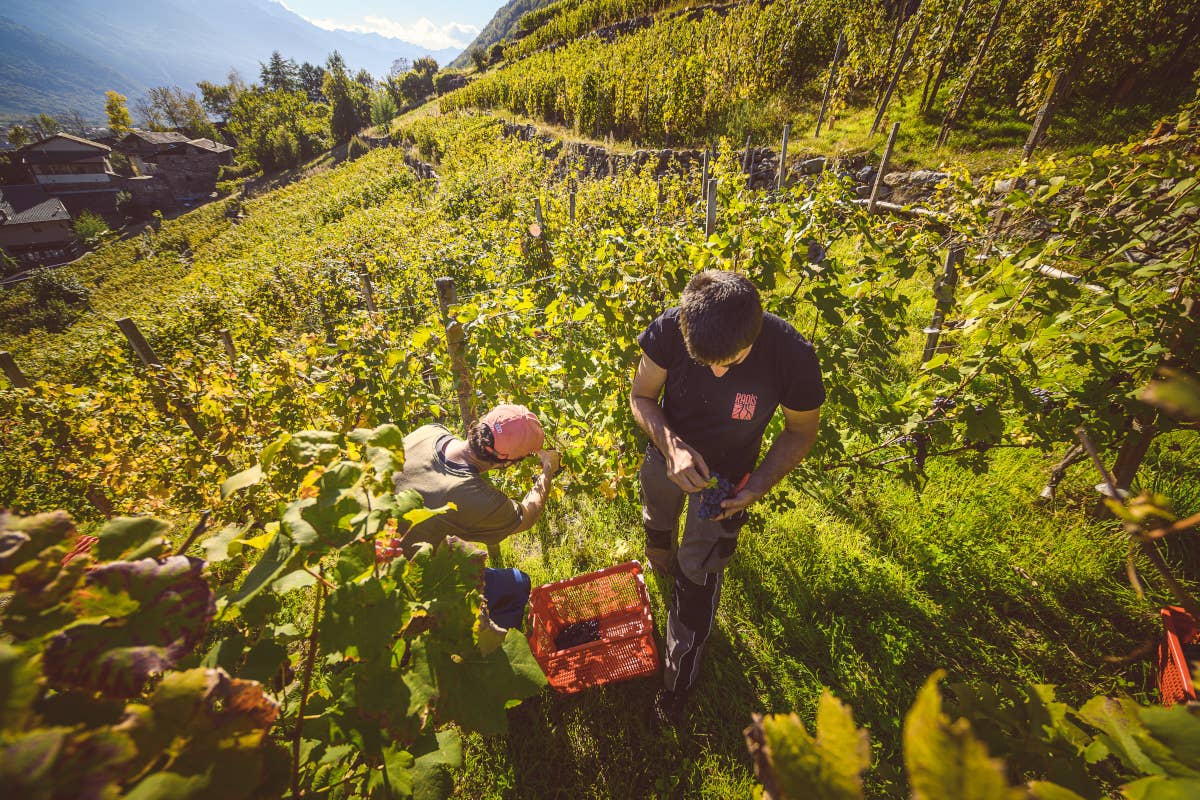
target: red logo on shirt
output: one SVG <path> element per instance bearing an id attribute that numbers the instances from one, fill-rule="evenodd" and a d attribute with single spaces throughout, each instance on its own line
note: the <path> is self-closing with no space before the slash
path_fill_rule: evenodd
<path id="1" fill-rule="evenodd" d="M 756 394 L 749 394 L 737 393 L 734 402 L 731 417 L 736 420 L 744 420 L 748 421 L 753 419 L 758 398 Z"/>

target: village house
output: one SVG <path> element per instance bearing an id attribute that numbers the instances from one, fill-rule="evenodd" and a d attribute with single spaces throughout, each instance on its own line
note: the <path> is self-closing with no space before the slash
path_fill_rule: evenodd
<path id="1" fill-rule="evenodd" d="M 214 191 L 221 166 L 233 164 L 234 148 L 205 138 L 190 139 L 184 135 L 174 132 L 130 131 L 115 144 L 118 151 L 125 154 L 141 178 L 153 178 L 159 191 L 169 195 L 174 204 L 190 202 L 205 198 Z"/>
<path id="2" fill-rule="evenodd" d="M 121 179 L 113 172 L 108 159 L 111 149 L 105 145 L 63 133 L 59 133 L 24 147 L 18 151 L 22 163 L 26 166 L 34 181 L 45 193 L 59 200 L 73 218 L 87 210 L 102 216 L 111 225 L 119 225 L 123 218 L 117 207 L 117 195 L 122 188 Z"/>
<path id="3" fill-rule="evenodd" d="M 72 259 L 79 252 L 70 214 L 61 200 L 50 196 L 37 184 L 0 186 L 0 247 L 23 267 L 58 263 Z"/>

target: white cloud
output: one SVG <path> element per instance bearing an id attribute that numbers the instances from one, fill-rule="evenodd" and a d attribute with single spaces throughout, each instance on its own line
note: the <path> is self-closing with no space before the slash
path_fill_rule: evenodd
<path id="1" fill-rule="evenodd" d="M 320 19 L 306 18 L 314 25 L 329 30 L 340 30 L 363 33 L 375 33 L 386 37 L 399 39 L 431 49 L 456 48 L 465 48 L 481 30 L 475 25 L 452 22 L 442 25 L 437 25 L 427 18 L 422 17 L 412 22 L 403 23 L 385 17 L 373 16 L 366 16 L 358 23 L 348 23 L 330 18 Z"/>

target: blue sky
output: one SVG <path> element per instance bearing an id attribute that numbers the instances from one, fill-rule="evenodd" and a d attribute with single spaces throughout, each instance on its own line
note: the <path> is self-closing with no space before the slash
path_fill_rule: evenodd
<path id="1" fill-rule="evenodd" d="M 451 47 L 464 48 L 506 0 L 448 0 L 432 4 L 415 0 L 275 0 L 322 28 L 370 32 L 401 39 L 435 49 Z"/>

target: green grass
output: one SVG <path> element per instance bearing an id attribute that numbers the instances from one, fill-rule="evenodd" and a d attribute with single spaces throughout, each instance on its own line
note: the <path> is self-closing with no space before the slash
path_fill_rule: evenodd
<path id="1" fill-rule="evenodd" d="M 930 480 L 922 493 L 887 477 L 871 477 L 852 486 L 825 486 L 825 503 L 792 489 L 793 509 L 763 512 L 745 531 L 731 566 L 690 714 L 682 728 L 655 735 L 646 716 L 658 682 L 649 678 L 565 696 L 548 691 L 511 711 L 508 737 L 467 736 L 466 767 L 457 780 L 456 797 L 531 798 L 750 797 L 755 784 L 741 734 L 753 712 L 796 711 L 811 725 L 822 685 L 853 706 L 857 722 L 870 728 L 876 764 L 868 778 L 871 796 L 905 797 L 899 744 L 902 719 L 923 680 L 937 668 L 947 668 L 950 680 L 1058 683 L 1062 698 L 1077 703 L 1097 693 L 1125 692 L 1153 701 L 1153 676 L 1147 658 L 1121 665 L 1102 660 L 1132 651 L 1156 632 L 1156 608 L 1168 600 L 1155 576 L 1142 573 L 1152 589 L 1149 602 L 1139 601 L 1124 580 L 1124 538 L 1114 523 L 1089 518 L 1095 479 L 1088 467 L 1075 466 L 1054 507 L 1034 504 L 1052 459 L 1030 451 L 998 451 L 983 477 L 949 463 L 930 463 Z M 584 503 L 551 509 L 550 522 L 504 545 L 508 562 L 530 572 L 536 585 L 639 556 L 641 531 L 636 506 Z M 1200 500 L 1200 444 L 1193 433 L 1164 436 L 1152 452 L 1144 482 L 1177 492 L 1179 511 L 1193 511 Z M 653 574 L 649 582 L 659 633 L 665 624 L 666 585 Z M 1189 547 L 1173 546 L 1169 554 L 1195 575 L 1196 555 Z"/>

